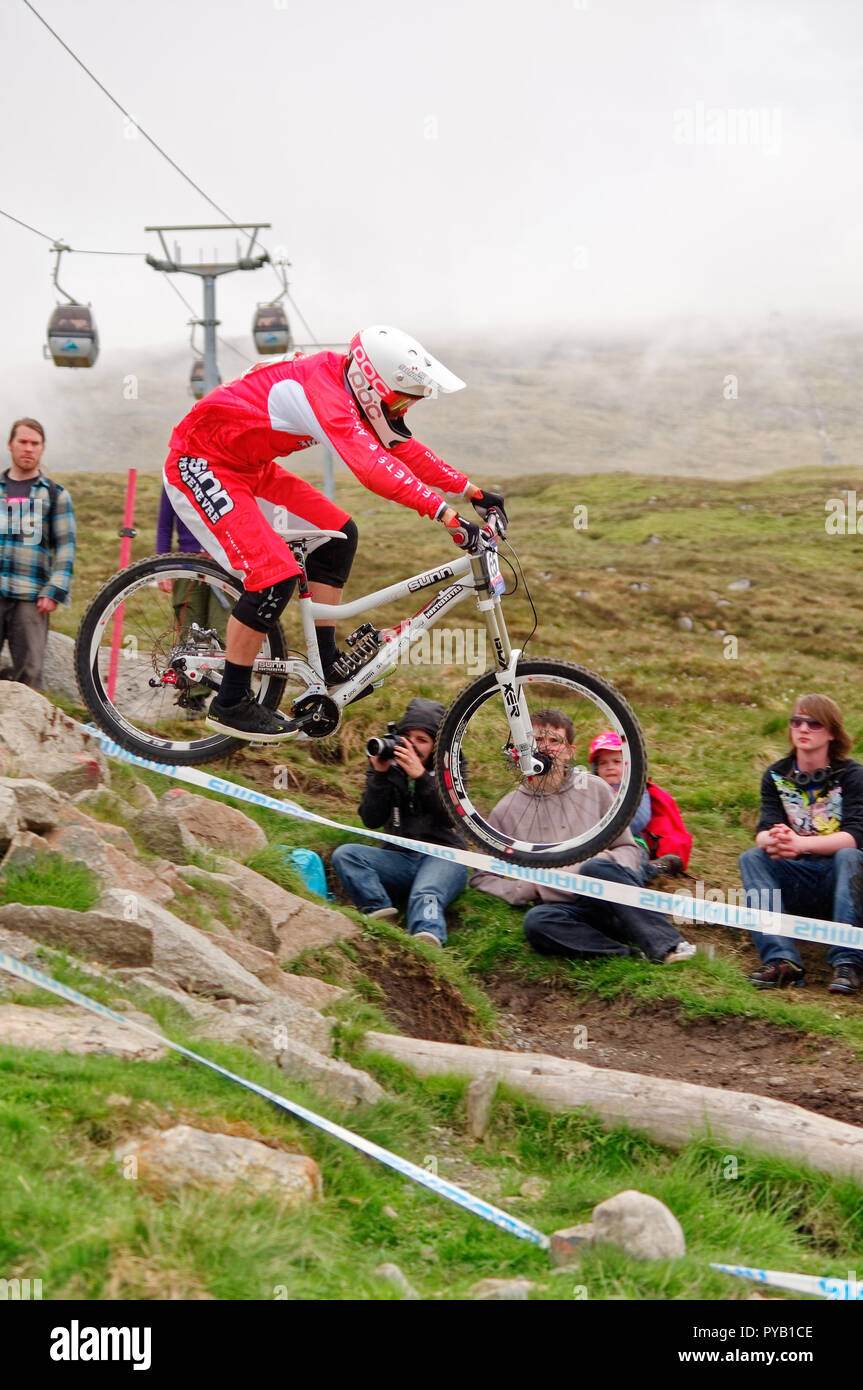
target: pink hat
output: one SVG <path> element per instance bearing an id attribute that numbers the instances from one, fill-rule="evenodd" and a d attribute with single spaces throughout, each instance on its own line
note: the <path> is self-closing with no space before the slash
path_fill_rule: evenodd
<path id="1" fill-rule="evenodd" d="M 591 765 L 595 762 L 600 752 L 606 750 L 620 752 L 623 746 L 620 736 L 613 731 L 609 730 L 598 735 L 591 741 L 589 749 L 589 761 Z"/>

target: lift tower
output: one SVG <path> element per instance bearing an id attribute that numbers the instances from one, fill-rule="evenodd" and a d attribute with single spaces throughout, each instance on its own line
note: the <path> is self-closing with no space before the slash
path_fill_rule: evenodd
<path id="1" fill-rule="evenodd" d="M 148 254 L 145 259 L 152 268 L 165 273 L 187 273 L 199 276 L 203 282 L 203 317 L 199 322 L 204 330 L 205 351 L 204 360 L 204 392 L 208 393 L 220 383 L 216 353 L 216 329 L 219 323 L 215 310 L 215 282 L 217 277 L 231 272 L 258 270 L 271 259 L 265 249 L 254 253 L 258 231 L 271 228 L 269 223 L 243 224 L 229 223 L 225 224 L 200 224 L 177 226 L 149 226 L 144 230 L 158 234 L 164 254 L 164 260 Z M 238 241 L 236 245 L 236 255 L 234 261 L 219 261 L 214 258 L 211 262 L 183 262 L 179 246 L 175 241 L 173 257 L 163 235 L 169 232 L 210 231 L 242 231 L 248 233 L 248 244 L 242 252 Z"/>

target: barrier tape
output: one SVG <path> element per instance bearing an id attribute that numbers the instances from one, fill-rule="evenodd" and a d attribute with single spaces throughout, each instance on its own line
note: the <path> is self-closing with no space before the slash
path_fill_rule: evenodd
<path id="1" fill-rule="evenodd" d="M 481 853 L 432 844 L 358 826 L 349 826 L 308 810 L 293 801 L 282 800 L 194 768 L 156 763 L 129 752 L 93 726 L 77 726 L 98 740 L 105 752 L 111 757 L 154 771 L 174 780 L 180 781 L 295 818 L 340 830 L 346 834 L 362 836 L 488 872 L 610 902 L 683 917 L 693 923 L 724 926 L 863 950 L 863 929 L 847 924 L 740 906 L 604 881 L 562 869 L 516 865 Z"/>
<path id="2" fill-rule="evenodd" d="M 794 1292 L 818 1296 L 836 1301 L 863 1301 L 863 1281 L 846 1281 L 828 1276 L 820 1277 L 723 1264 L 711 1263 L 710 1268 L 733 1276 L 744 1278 L 774 1287 Z"/>
<path id="3" fill-rule="evenodd" d="M 551 1243 L 546 1235 L 492 1204 L 467 1192 L 456 1184 L 413 1163 L 259 1084 L 247 1079 L 170 1039 L 141 1023 L 96 1001 L 7 953 L 0 951 L 0 968 L 19 978 L 37 985 L 68 1001 L 79 1005 L 100 1016 L 134 1029 L 166 1047 L 259 1095 L 273 1104 L 459 1206 L 517 1237 L 545 1250 Z"/>

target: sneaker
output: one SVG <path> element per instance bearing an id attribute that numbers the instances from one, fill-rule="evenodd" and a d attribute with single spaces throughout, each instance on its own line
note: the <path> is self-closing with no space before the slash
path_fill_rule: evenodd
<path id="1" fill-rule="evenodd" d="M 420 931 L 413 934 L 412 940 L 435 946 L 442 949 L 443 945 L 440 938 L 429 931 Z"/>
<path id="2" fill-rule="evenodd" d="M 690 960 L 696 953 L 697 949 L 695 945 L 686 941 L 681 941 L 678 946 L 671 951 L 662 959 L 661 964 L 670 964 Z"/>
<path id="3" fill-rule="evenodd" d="M 369 910 L 363 909 L 363 915 L 370 918 L 391 921 L 397 920 L 399 914 L 397 909 L 393 905 L 374 910 Z"/>
<path id="4" fill-rule="evenodd" d="M 205 723 L 208 728 L 255 743 L 270 743 L 284 740 L 296 736 L 297 730 L 287 718 L 278 712 L 269 710 L 260 705 L 253 695 L 249 694 L 234 705 L 222 705 L 216 697 L 211 703 Z"/>
<path id="5" fill-rule="evenodd" d="M 324 681 L 328 688 L 345 682 L 352 678 L 368 661 L 368 656 L 357 653 L 339 652 L 336 658 L 323 668 Z"/>
<path id="6" fill-rule="evenodd" d="M 829 993 L 852 994 L 859 990 L 861 983 L 861 976 L 857 969 L 849 964 L 841 964 L 835 967 L 833 977 L 828 987 Z"/>
<path id="7" fill-rule="evenodd" d="M 674 876 L 681 875 L 684 870 L 683 861 L 679 855 L 671 853 L 663 855 L 648 863 L 645 874 L 646 882 L 661 875 Z"/>
<path id="8" fill-rule="evenodd" d="M 761 989 L 784 988 L 788 986 L 803 986 L 805 975 L 803 967 L 792 961 L 783 959 L 771 962 L 752 973 L 748 977 L 751 982 Z"/>

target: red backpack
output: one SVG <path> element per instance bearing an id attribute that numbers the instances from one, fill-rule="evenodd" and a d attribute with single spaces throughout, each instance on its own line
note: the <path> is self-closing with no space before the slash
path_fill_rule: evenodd
<path id="1" fill-rule="evenodd" d="M 642 835 L 648 846 L 651 858 L 672 853 L 680 856 L 685 871 L 688 865 L 693 841 L 692 835 L 687 831 L 677 804 L 671 795 L 648 779 L 647 785 L 649 793 L 652 813 L 650 820 Z"/>

